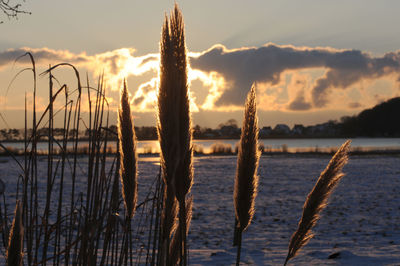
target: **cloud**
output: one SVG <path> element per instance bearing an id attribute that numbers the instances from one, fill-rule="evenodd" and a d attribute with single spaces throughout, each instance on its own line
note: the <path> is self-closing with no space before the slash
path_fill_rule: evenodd
<path id="1" fill-rule="evenodd" d="M 302 74 L 296 72 L 292 73 L 289 85 L 287 86 L 289 99 L 289 104 L 287 104 L 286 109 L 293 111 L 306 111 L 312 109 L 312 105 L 308 96 L 308 94 L 306 98 L 306 90 L 310 90 L 310 84 L 312 79 L 309 74 Z"/>
<path id="2" fill-rule="evenodd" d="M 312 106 L 321 108 L 328 105 L 330 93 L 336 89 L 346 89 L 352 85 L 365 79 L 374 79 L 400 72 L 400 52 L 388 53 L 381 57 L 374 57 L 369 54 L 356 50 L 343 50 L 328 48 L 297 47 L 288 45 L 278 45 L 270 43 L 260 47 L 248 47 L 230 50 L 222 45 L 217 45 L 190 59 L 192 68 L 207 72 L 216 72 L 223 76 L 229 86 L 221 88 L 222 92 L 213 104 L 217 106 L 242 105 L 248 90 L 254 81 L 266 83 L 273 85 L 280 82 L 282 73 L 286 71 L 319 68 L 327 69 L 325 74 L 316 80 L 312 87 Z M 300 96 L 293 104 L 291 108 L 308 107 Z"/>
<path id="3" fill-rule="evenodd" d="M 352 109 L 358 109 L 364 106 L 360 103 L 358 102 L 352 102 L 348 104 L 348 107 Z"/>
<path id="4" fill-rule="evenodd" d="M 158 71 L 159 63 L 159 58 L 158 54 L 149 54 L 142 56 L 134 56 L 135 49 L 131 48 L 122 48 L 115 50 L 95 55 L 92 60 L 93 64 L 92 65 L 93 69 L 101 68 L 104 72 L 108 81 L 112 85 L 111 89 L 116 91 L 122 86 L 121 81 L 126 78 L 129 76 L 140 76 L 148 72 L 152 72 L 156 75 Z"/>
<path id="5" fill-rule="evenodd" d="M 48 67 L 49 64 L 54 65 L 60 63 L 70 63 L 78 67 L 83 67 L 93 72 L 94 76 L 100 73 L 104 73 L 106 79 L 112 90 L 117 91 L 121 86 L 123 79 L 129 76 L 140 76 L 147 72 L 151 71 L 157 73 L 159 64 L 158 62 L 159 58 L 158 54 L 149 54 L 142 56 L 134 56 L 135 48 L 123 48 L 92 55 L 84 53 L 73 53 L 67 50 L 57 50 L 46 48 L 32 48 L 25 47 L 17 49 L 11 49 L 0 52 L 0 69 L 15 63 L 31 66 L 30 58 L 24 55 L 29 51 L 33 56 L 37 66 Z"/>
<path id="6" fill-rule="evenodd" d="M 54 50 L 47 48 L 41 48 L 37 49 L 33 48 L 24 47 L 17 49 L 9 49 L 0 53 L 0 68 L 7 66 L 16 62 L 16 59 L 20 57 L 20 58 L 17 62 L 26 64 L 30 64 L 30 61 L 28 57 L 21 57 L 23 55 L 29 52 L 32 54 L 37 64 L 42 64 L 58 62 L 79 63 L 83 63 L 88 62 L 89 58 L 85 53 L 77 54 L 72 53 L 66 50 Z"/>
<path id="7" fill-rule="evenodd" d="M 147 112 L 155 109 L 156 107 L 157 99 L 157 95 L 156 93 L 158 85 L 158 78 L 153 78 L 149 81 L 141 84 L 135 93 L 131 101 L 131 103 L 136 109 L 137 110 L 141 112 Z"/>
<path id="8" fill-rule="evenodd" d="M 292 111 L 303 111 L 310 110 L 312 107 L 311 103 L 307 102 L 306 101 L 304 95 L 304 91 L 299 91 L 299 92 L 294 100 L 288 105 L 288 109 Z"/>
<path id="9" fill-rule="evenodd" d="M 350 95 L 342 93 L 345 89 L 357 87 L 361 94 L 367 94 L 360 84 L 386 77 L 395 82 L 389 90 L 392 95 L 394 86 L 400 83 L 400 52 L 391 52 L 379 57 L 357 50 L 343 50 L 326 47 L 297 47 L 289 45 L 278 45 L 270 43 L 260 47 L 247 47 L 236 49 L 228 49 L 222 45 L 216 45 L 205 51 L 189 53 L 190 65 L 188 72 L 189 83 L 196 80 L 200 84 L 191 95 L 191 109 L 196 110 L 208 110 L 221 111 L 242 109 L 248 90 L 253 82 L 260 84 L 257 94 L 260 108 L 266 110 L 303 111 L 319 108 L 324 109 L 332 107 L 345 109 L 356 108 L 353 102 L 359 102 L 365 105 L 365 100 L 363 95 L 356 99 Z M 75 53 L 65 50 L 54 50 L 47 48 L 24 48 L 0 51 L 0 69 L 13 64 L 15 59 L 29 51 L 33 54 L 37 64 L 45 68 L 50 64 L 54 65 L 63 62 L 67 62 L 87 70 L 94 75 L 104 72 L 107 86 L 115 93 L 121 88 L 123 79 L 134 77 L 132 91 L 132 103 L 140 111 L 154 110 L 157 96 L 159 60 L 159 53 L 152 53 L 140 56 L 135 55 L 136 50 L 132 48 L 123 48 L 91 55 L 84 53 Z M 29 66 L 28 57 L 22 57 L 17 63 Z"/>

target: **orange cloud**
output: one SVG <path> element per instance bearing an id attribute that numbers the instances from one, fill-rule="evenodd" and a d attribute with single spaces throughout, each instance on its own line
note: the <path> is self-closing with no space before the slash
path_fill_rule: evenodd
<path id="1" fill-rule="evenodd" d="M 365 52 L 354 50 L 336 49 L 328 47 L 298 47 L 291 45 L 278 45 L 269 43 L 260 47 L 243 47 L 235 49 L 228 49 L 222 45 L 216 45 L 202 52 L 189 52 L 190 65 L 188 69 L 189 84 L 195 81 L 200 81 L 201 86 L 196 92 L 190 91 L 191 110 L 195 112 L 201 110 L 232 111 L 241 109 L 250 86 L 255 80 L 258 84 L 257 94 L 260 110 L 303 111 L 317 109 L 339 108 L 348 109 L 369 105 L 378 98 L 372 95 L 380 95 L 384 98 L 398 95 L 398 89 L 400 77 L 400 52 L 388 53 L 380 57 L 375 57 Z M 136 56 L 134 48 L 123 48 L 93 55 L 46 48 L 33 49 L 32 48 L 13 49 L 0 52 L 0 69 L 11 65 L 17 57 L 29 51 L 34 55 L 37 64 L 43 67 L 61 62 L 68 62 L 96 74 L 104 72 L 107 87 L 111 90 L 113 97 L 108 99 L 111 109 L 116 109 L 118 105 L 117 92 L 122 86 L 123 78 L 136 78 L 137 88 L 132 91 L 132 103 L 135 107 L 135 111 L 142 112 L 155 111 L 157 97 L 159 58 L 158 53 Z M 18 59 L 18 64 L 29 65 L 28 57 Z"/>

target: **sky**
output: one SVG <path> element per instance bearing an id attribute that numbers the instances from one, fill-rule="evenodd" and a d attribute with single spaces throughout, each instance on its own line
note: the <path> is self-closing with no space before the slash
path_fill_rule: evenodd
<path id="1" fill-rule="evenodd" d="M 209 127 L 215 127 L 232 118 L 241 123 L 245 97 L 254 81 L 257 87 L 257 103 L 260 126 L 274 126 L 279 123 L 308 125 L 339 119 L 343 116 L 356 114 L 390 98 L 399 96 L 400 64 L 400 17 L 397 13 L 400 7 L 400 1 L 339 0 L 335 1 L 321 0 L 281 1 L 252 0 L 246 1 L 230 0 L 206 1 L 177 1 L 184 16 L 189 63 L 189 80 L 193 123 Z M 26 94 L 30 107 L 33 91 L 32 72 L 20 71 L 30 66 L 27 58 L 15 59 L 29 51 L 34 55 L 39 74 L 52 65 L 64 62 L 71 63 L 79 69 L 82 77 L 88 77 L 92 86 L 96 86 L 98 75 L 104 72 L 111 115 L 111 123 L 116 123 L 119 93 L 123 79 L 127 79 L 136 126 L 154 126 L 156 119 L 155 109 L 158 81 L 158 59 L 160 32 L 164 17 L 173 7 L 175 1 L 122 1 L 114 2 L 99 0 L 75 1 L 28 0 L 21 6 L 32 14 L 19 16 L 17 20 L 0 17 L 4 22 L 0 27 L 0 128 L 22 128 L 24 124 L 24 103 Z M 40 76 L 38 80 L 37 105 L 39 110 L 44 110 L 48 102 L 48 77 Z M 72 69 L 64 68 L 54 72 L 60 85 L 67 83 L 72 94 L 77 85 Z"/>

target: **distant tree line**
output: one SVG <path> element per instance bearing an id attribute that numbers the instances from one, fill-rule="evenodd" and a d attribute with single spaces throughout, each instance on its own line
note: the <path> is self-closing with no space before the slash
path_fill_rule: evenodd
<path id="1" fill-rule="evenodd" d="M 396 97 L 377 105 L 371 109 L 367 109 L 354 116 L 346 116 L 341 118 L 340 121 L 332 120 L 325 123 L 309 126 L 304 126 L 300 124 L 296 124 L 291 128 L 284 124 L 278 124 L 273 128 L 269 126 L 262 127 L 259 134 L 260 138 L 313 138 L 317 137 L 321 138 L 342 137 L 400 137 L 400 97 Z M 195 139 L 239 139 L 241 131 L 236 120 L 232 119 L 222 123 L 215 129 L 196 125 L 193 129 L 193 135 Z M 157 140 L 157 131 L 156 127 L 148 126 L 135 127 L 136 135 L 139 140 Z M 0 129 L 0 141 L 14 141 L 23 140 L 24 135 L 22 130 L 15 129 Z M 108 139 L 113 140 L 117 140 L 117 128 L 114 124 L 107 129 L 103 129 L 99 132 L 91 132 L 87 129 L 79 133 L 81 139 L 85 140 L 89 139 L 90 134 L 107 134 Z M 74 130 L 66 131 L 62 128 L 54 128 L 53 133 L 54 139 L 62 139 L 66 133 L 71 137 L 75 134 Z M 48 137 L 48 128 L 42 128 L 37 131 L 37 139 L 45 141 Z M 28 136 L 31 136 L 31 130 L 28 130 Z"/>
<path id="2" fill-rule="evenodd" d="M 400 137 L 400 97 L 396 97 L 377 105 L 373 108 L 362 111 L 359 115 L 350 117 L 343 117 L 341 120 L 342 130 L 343 134 L 351 136 L 358 136 L 381 137 Z"/>

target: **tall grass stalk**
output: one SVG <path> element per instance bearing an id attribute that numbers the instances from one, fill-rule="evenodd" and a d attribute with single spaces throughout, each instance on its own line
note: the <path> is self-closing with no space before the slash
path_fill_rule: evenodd
<path id="1" fill-rule="evenodd" d="M 243 231 L 247 229 L 251 222 L 255 211 L 254 206 L 257 193 L 258 181 L 257 171 L 260 154 L 258 147 L 258 121 L 256 107 L 256 91 L 255 84 L 253 84 L 249 93 L 248 94 L 245 107 L 244 117 L 238 153 L 236 177 L 234 187 L 234 204 L 235 212 L 234 245 L 237 245 L 237 256 L 236 265 L 240 265 L 240 259 L 242 236 Z"/>
<path id="2" fill-rule="evenodd" d="M 176 232 L 172 240 L 170 248 L 171 261 L 171 265 L 177 265 L 181 263 L 181 259 L 182 259 L 180 255 L 181 250 L 182 232 L 181 223 L 180 223 Z M 193 201 L 193 197 L 191 195 L 191 197 L 187 199 L 185 208 L 186 214 L 185 212 L 186 223 L 184 224 L 186 227 L 186 234 L 188 234 L 189 228 L 191 222 L 192 216 Z"/>
<path id="3" fill-rule="evenodd" d="M 297 252 L 308 243 L 308 242 L 314 235 L 311 230 L 316 224 L 320 217 L 320 214 L 327 205 L 329 197 L 343 176 L 342 169 L 347 162 L 350 145 L 351 141 L 349 140 L 344 143 L 334 155 L 325 169 L 319 177 L 314 187 L 308 195 L 303 207 L 303 213 L 297 229 L 292 236 L 290 241 L 288 254 L 284 264 L 286 265 L 289 260 L 296 256 Z"/>
<path id="4" fill-rule="evenodd" d="M 121 255 L 125 255 L 125 246 L 118 241 L 124 234 L 129 244 L 133 242 L 131 233 L 121 229 L 118 216 L 121 199 L 119 192 L 119 163 L 117 155 L 111 156 L 112 162 L 111 167 L 106 166 L 107 144 L 109 116 L 109 109 L 105 94 L 105 85 L 101 76 L 97 88 L 92 88 L 87 81 L 90 114 L 89 122 L 85 122 L 81 114 L 81 92 L 85 88 L 81 86 L 79 71 L 72 65 L 64 63 L 51 67 L 41 75 L 49 75 L 49 102 L 43 113 L 36 113 L 35 92 L 32 99 L 25 99 L 25 116 L 24 163 L 19 163 L 20 157 L 11 156 L 21 168 L 21 182 L 17 182 L 16 199 L 21 199 L 21 216 L 25 231 L 24 243 L 27 265 L 34 265 L 51 263 L 55 265 L 91 265 L 96 264 L 117 265 Z M 59 84 L 59 89 L 54 86 L 58 80 L 53 75 L 54 69 L 69 66 L 75 73 L 78 86 L 72 89 L 66 84 Z M 79 129 L 82 121 L 90 133 L 88 157 L 78 157 Z M 48 151 L 46 157 L 47 167 L 38 169 L 39 155 L 35 145 L 39 138 L 45 138 L 48 142 Z M 63 118 L 63 136 L 61 140 L 54 138 L 54 122 L 59 112 Z M 30 100 L 33 104 L 32 130 L 28 130 L 28 119 L 27 104 Z M 83 186 L 76 182 L 81 170 L 87 177 Z M 31 59 L 34 76 L 34 90 L 36 90 L 36 75 L 35 64 L 32 54 L 27 54 Z M 39 137 L 37 128 L 45 127 L 48 131 Z M 7 205 L 4 201 L 4 221 L 8 220 Z M 6 221 L 2 233 L 3 237 L 8 234 Z M 59 155 L 53 152 L 55 144 L 59 148 Z M 55 111 L 56 101 L 61 110 Z M 73 147 L 72 151 L 67 149 L 70 143 Z M 82 164 L 82 162 L 87 165 L 86 170 Z M 131 251 L 130 262 L 133 261 Z M 0 142 L 0 147 L 4 148 Z"/>
<path id="5" fill-rule="evenodd" d="M 136 149 L 136 140 L 135 131 L 132 119 L 126 81 L 124 81 L 124 86 L 121 97 L 121 102 L 118 117 L 118 135 L 120 146 L 119 154 L 120 158 L 120 175 L 122 187 L 122 194 L 126 211 L 126 230 L 127 236 L 125 239 L 125 258 L 128 259 L 128 247 L 131 247 L 130 240 L 130 236 L 128 242 L 128 236 L 131 232 L 131 220 L 136 210 L 137 194 L 137 161 L 138 161 Z"/>
<path id="6" fill-rule="evenodd" d="M 178 201 L 179 207 L 179 227 L 181 239 L 179 243 L 180 263 L 186 265 L 187 263 L 187 253 L 186 234 L 187 230 L 186 207 L 186 198 L 191 188 L 193 180 L 192 153 L 192 136 L 190 110 L 187 74 L 187 61 L 185 41 L 183 17 L 176 3 L 175 7 L 170 16 L 170 19 L 166 18 L 163 26 L 160 47 L 161 60 L 160 65 L 160 84 L 158 98 L 158 132 L 161 151 L 161 158 L 162 174 L 165 185 L 163 214 L 162 219 L 163 233 L 161 246 L 159 252 L 163 254 L 162 259 L 165 263 L 170 264 L 170 257 L 169 253 L 172 234 L 176 234 L 175 229 L 176 205 L 175 201 Z"/>
<path id="7" fill-rule="evenodd" d="M 121 104 L 119 109 L 118 132 L 119 143 L 121 144 L 119 153 L 121 160 L 120 172 L 123 197 L 128 219 L 131 219 L 135 213 L 137 198 L 137 161 L 138 161 L 136 149 L 136 138 L 132 118 L 126 82 L 124 80 L 124 86 L 121 97 Z"/>

